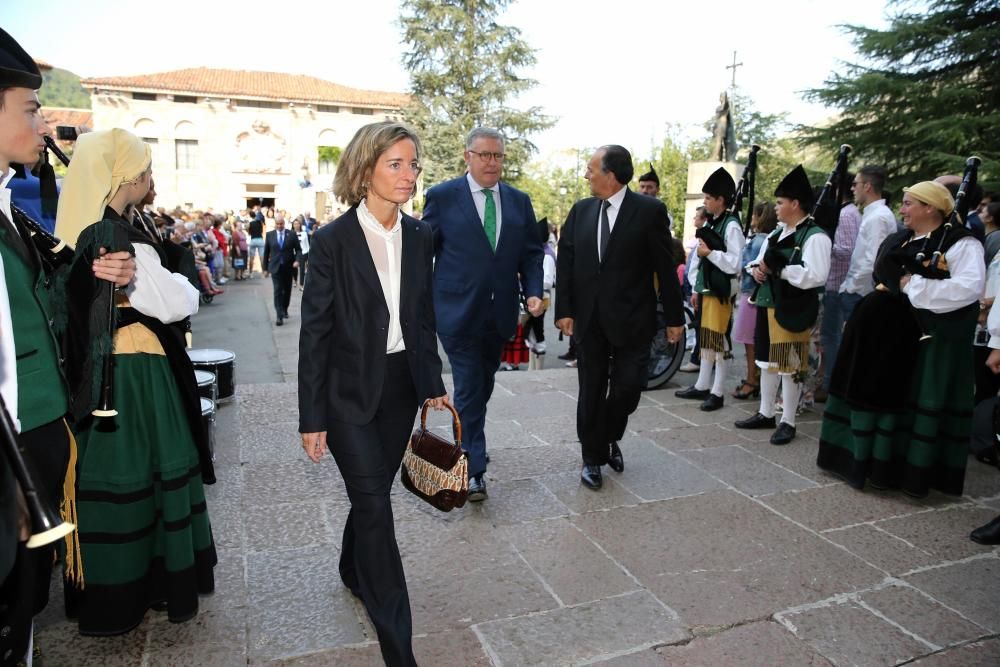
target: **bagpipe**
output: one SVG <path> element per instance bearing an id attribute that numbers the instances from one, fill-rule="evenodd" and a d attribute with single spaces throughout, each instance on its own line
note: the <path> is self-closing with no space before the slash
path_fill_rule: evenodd
<path id="1" fill-rule="evenodd" d="M 814 325 L 818 316 L 819 304 L 818 294 L 812 289 L 803 290 L 780 280 L 773 282 L 773 277 L 779 274 L 784 268 L 800 259 L 804 242 L 812 226 L 819 226 L 831 235 L 835 228 L 842 195 L 849 186 L 846 178 L 849 155 L 853 148 L 848 144 L 842 144 L 834 167 L 814 203 L 809 214 L 790 237 L 795 244 L 791 254 L 787 257 L 769 242 L 763 259 L 769 271 L 767 280 L 771 287 L 775 305 L 775 320 L 785 329 L 791 332 L 802 332 Z M 759 283 L 750 298 L 749 303 L 755 303 L 761 286 Z M 833 225 L 819 223 L 817 218 L 828 220 L 832 213 Z"/>
<path id="2" fill-rule="evenodd" d="M 734 215 L 738 221 L 742 220 L 742 206 L 745 198 L 748 203 L 747 214 L 742 227 L 744 236 L 748 233 L 754 205 L 755 176 L 757 167 L 757 154 L 760 150 L 760 145 L 753 144 L 745 166 L 738 183 L 735 195 L 729 207 L 722 215 L 722 220 Z M 716 296 L 726 300 L 731 294 L 731 281 L 732 275 L 724 273 L 710 262 L 702 265 L 704 285 Z M 704 242 L 710 251 L 726 251 L 726 240 L 707 223 L 695 231 L 695 237 Z"/>
<path id="3" fill-rule="evenodd" d="M 34 220 L 22 210 L 12 205 L 12 213 L 17 220 L 27 231 L 33 244 L 38 252 L 46 271 L 50 275 L 72 264 L 76 255 L 74 248 L 45 230 L 41 224 Z M 102 370 L 103 376 L 98 407 L 92 411 L 93 416 L 104 417 L 114 416 L 118 413 L 113 406 L 113 357 L 109 353 L 105 358 Z M 62 151 L 51 137 L 47 135 L 43 138 L 46 145 L 42 152 L 47 163 L 47 154 L 50 150 L 65 166 L 69 166 L 70 158 Z M 113 339 L 115 328 L 114 310 L 108 310 L 108 330 Z M 110 308 L 114 308 L 114 291 L 116 287 L 113 283 L 108 283 Z"/>
<path id="4" fill-rule="evenodd" d="M 894 271 L 896 282 L 906 273 L 933 279 L 948 279 L 951 273 L 945 268 L 939 268 L 945 250 L 950 246 L 948 240 L 955 228 L 963 226 L 967 213 L 967 193 L 975 188 L 978 175 L 978 169 L 982 161 L 978 156 L 970 156 L 967 160 L 961 183 L 955 197 L 954 207 L 944 224 L 927 237 L 918 253 L 914 256 L 896 249 L 889 253 L 888 259 L 898 266 L 898 274 Z M 936 236 L 937 243 L 928 259 L 927 253 L 929 246 L 933 241 Z"/>

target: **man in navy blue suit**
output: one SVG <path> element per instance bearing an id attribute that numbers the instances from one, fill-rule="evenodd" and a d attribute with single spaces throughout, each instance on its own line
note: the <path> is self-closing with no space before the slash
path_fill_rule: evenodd
<path id="1" fill-rule="evenodd" d="M 451 364 L 454 383 L 453 401 L 463 423 L 463 445 L 469 456 L 469 501 L 482 501 L 487 497 L 484 477 L 487 461 L 484 429 L 487 404 L 491 396 L 504 342 L 514 334 L 519 311 L 519 293 L 525 293 L 527 309 L 537 317 L 541 312 L 543 250 L 536 231 L 536 218 L 528 195 L 500 181 L 504 157 L 505 139 L 496 129 L 476 128 L 467 135 L 464 157 L 468 170 L 465 175 L 431 188 L 426 194 L 423 218 L 433 229 L 435 240 L 434 302 L 438 335 Z"/>

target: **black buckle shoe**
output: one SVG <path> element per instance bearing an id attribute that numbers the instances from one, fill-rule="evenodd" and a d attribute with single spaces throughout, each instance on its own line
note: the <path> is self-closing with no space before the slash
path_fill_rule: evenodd
<path id="1" fill-rule="evenodd" d="M 723 407 L 724 403 L 724 398 L 710 393 L 705 399 L 700 406 L 700 410 L 703 411 L 709 412 L 717 410 Z"/>
<path id="2" fill-rule="evenodd" d="M 484 478 L 484 474 L 481 473 L 470 478 L 469 482 L 468 501 L 473 502 L 480 502 L 486 499 L 488 496 L 486 489 L 486 484 Z"/>
<path id="3" fill-rule="evenodd" d="M 675 391 L 675 396 L 679 398 L 688 399 L 705 400 L 710 394 L 710 390 L 707 389 L 703 390 L 699 390 L 694 385 L 683 389 Z"/>
<path id="4" fill-rule="evenodd" d="M 600 466 L 583 465 L 581 472 L 581 482 L 587 487 L 593 490 L 599 490 L 603 485 L 603 481 Z"/>
<path id="5" fill-rule="evenodd" d="M 793 426 L 785 422 L 780 422 L 770 439 L 770 443 L 774 445 L 784 445 L 790 443 L 796 434 L 796 428 Z"/>
<path id="6" fill-rule="evenodd" d="M 741 429 L 755 429 L 774 428 L 776 425 L 776 421 L 774 417 L 766 417 L 759 412 L 754 415 L 746 419 L 737 421 L 734 424 L 735 427 Z"/>
<path id="7" fill-rule="evenodd" d="M 615 472 L 622 473 L 624 469 L 624 463 L 623 456 L 617 441 L 611 443 L 610 448 L 609 465 Z"/>

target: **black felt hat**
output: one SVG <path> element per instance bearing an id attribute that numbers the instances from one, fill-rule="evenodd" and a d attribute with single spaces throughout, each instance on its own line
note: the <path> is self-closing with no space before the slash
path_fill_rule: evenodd
<path id="1" fill-rule="evenodd" d="M 639 176 L 638 181 L 652 181 L 659 185 L 660 185 L 660 181 L 658 177 L 652 164 L 649 162 L 649 171 Z"/>
<path id="2" fill-rule="evenodd" d="M 734 197 L 736 190 L 736 184 L 732 176 L 722 167 L 720 167 L 710 175 L 702 187 L 702 192 L 714 197 Z"/>
<path id="3" fill-rule="evenodd" d="M 778 185 L 774 193 L 775 197 L 780 197 L 798 200 L 800 207 L 804 210 L 808 211 L 812 206 L 814 198 L 811 185 L 804 169 L 801 164 L 795 167 L 792 171 L 788 173 Z"/>
<path id="4" fill-rule="evenodd" d="M 21 87 L 36 90 L 42 86 L 42 76 L 36 63 L 7 32 L 0 28 L 0 88 L 13 87 Z"/>

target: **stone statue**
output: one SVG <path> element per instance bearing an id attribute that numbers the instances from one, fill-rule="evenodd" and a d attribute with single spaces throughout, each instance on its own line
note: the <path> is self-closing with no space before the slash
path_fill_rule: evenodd
<path id="1" fill-rule="evenodd" d="M 710 159 L 714 161 L 730 162 L 736 160 L 737 146 L 730 102 L 727 93 L 723 92 L 720 96 L 720 103 L 716 110 L 716 117 L 713 135 L 713 147 Z"/>

